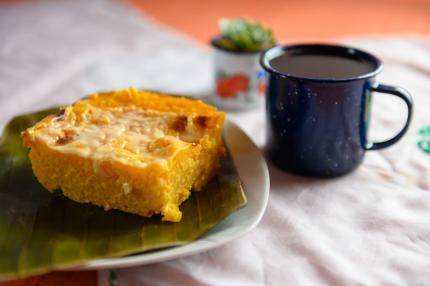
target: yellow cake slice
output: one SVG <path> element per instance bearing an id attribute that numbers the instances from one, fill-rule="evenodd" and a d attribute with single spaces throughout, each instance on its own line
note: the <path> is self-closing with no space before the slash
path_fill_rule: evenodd
<path id="1" fill-rule="evenodd" d="M 201 101 L 163 95 L 131 89 L 119 90 L 108 93 L 94 94 L 67 107 L 57 114 L 48 116 L 22 133 L 24 144 L 31 149 L 29 155 L 34 173 L 42 185 L 49 191 L 61 189 L 65 196 L 77 202 L 90 203 L 109 209 L 117 209 L 147 217 L 161 213 L 163 220 L 176 222 L 181 220 L 180 204 L 189 197 L 191 190 L 200 190 L 216 173 L 220 157 L 224 151 L 221 135 L 225 114 Z"/>

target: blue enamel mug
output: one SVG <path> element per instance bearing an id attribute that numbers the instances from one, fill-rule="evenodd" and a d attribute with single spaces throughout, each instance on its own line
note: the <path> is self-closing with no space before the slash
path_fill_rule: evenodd
<path id="1" fill-rule="evenodd" d="M 306 44 L 296 45 L 276 46 L 267 50 L 261 55 L 260 63 L 265 70 L 267 78 L 266 101 L 266 154 L 275 165 L 287 171 L 301 175 L 321 177 L 331 177 L 338 176 L 351 172 L 362 162 L 366 151 L 385 148 L 397 142 L 406 132 L 410 123 L 413 111 L 413 103 L 410 94 L 402 88 L 381 84 L 375 80 L 375 76 L 382 71 L 383 64 L 377 57 L 356 48 L 334 45 Z M 351 76 L 316 77 L 299 75 L 283 71 L 273 66 L 273 61 L 286 53 L 309 55 L 314 54 L 331 57 L 338 57 L 357 60 L 371 66 L 370 70 L 362 74 Z M 405 125 L 397 135 L 384 142 L 369 142 L 367 136 L 370 117 L 370 109 L 372 97 L 376 93 L 383 93 L 393 95 L 403 100 L 407 107 L 408 112 Z"/>

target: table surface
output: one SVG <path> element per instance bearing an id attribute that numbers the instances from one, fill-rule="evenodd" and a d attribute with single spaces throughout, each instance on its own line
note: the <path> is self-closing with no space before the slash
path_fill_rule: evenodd
<path id="1" fill-rule="evenodd" d="M 62 1 L 57 5 L 50 1 L 0 1 L 0 36 L 7 40 L 0 44 L 0 59 L 8 61 L 8 69 L 0 67 L 0 73 L 5 75 L 0 82 L 0 126 L 18 112 L 24 112 L 58 103 L 71 102 L 83 94 L 101 88 L 116 88 L 133 85 L 173 92 L 196 94 L 207 93 L 210 88 L 210 59 L 207 49 L 178 34 L 151 22 L 145 14 L 130 13 L 130 7 L 134 7 L 204 43 L 216 32 L 216 20 L 221 16 L 231 17 L 244 14 L 254 17 L 272 26 L 279 38 L 287 41 L 298 40 L 325 40 L 347 35 L 368 35 L 376 32 L 392 34 L 430 33 L 430 2 L 423 0 L 401 1 L 360 1 L 361 4 L 333 0 L 321 2 L 299 1 L 257 1 L 252 5 L 247 5 L 242 1 L 169 1 L 169 5 L 159 1 L 126 0 L 128 6 L 111 1 L 86 3 L 82 1 Z M 417 243 L 428 238 L 430 231 L 429 224 L 423 219 L 430 214 L 429 197 L 423 191 L 430 190 L 428 179 L 430 159 L 415 147 L 417 129 L 429 123 L 425 115 L 430 102 L 425 96 L 430 93 L 428 82 L 430 73 L 429 40 L 423 37 L 383 38 L 377 36 L 342 41 L 368 49 L 382 57 L 388 66 L 381 78 L 389 83 L 404 84 L 410 88 L 417 102 L 416 117 L 408 137 L 392 149 L 370 155 L 359 172 L 333 183 L 310 181 L 288 176 L 271 166 L 272 194 L 268 212 L 260 226 L 250 235 L 219 250 L 169 264 L 162 264 L 139 269 L 119 272 L 125 284 L 136 281 L 136 271 L 156 280 L 156 275 L 173 269 L 177 279 L 194 284 L 205 283 L 198 275 L 193 279 L 183 276 L 199 264 L 211 266 L 210 261 L 232 252 L 250 255 L 262 264 L 262 268 L 247 265 L 238 259 L 236 267 L 245 271 L 255 271 L 248 278 L 257 283 L 275 284 L 282 276 L 282 271 L 273 271 L 271 279 L 258 272 L 265 267 L 278 268 L 271 264 L 270 257 L 276 257 L 276 252 L 263 250 L 265 241 L 252 239 L 274 234 L 273 246 L 282 254 L 295 250 L 290 262 L 286 257 L 277 257 L 279 263 L 290 270 L 292 284 L 305 284 L 310 281 L 344 285 L 351 281 L 391 283 L 408 282 L 414 276 L 422 282 L 430 279 L 423 270 L 430 265 L 414 254 L 418 250 L 429 255 L 430 249 Z M 49 274 L 0 284 L 5 285 L 97 285 L 97 272 L 55 272 Z M 321 217 L 320 224 L 345 239 L 351 239 L 363 249 L 362 256 L 344 245 L 339 247 L 347 254 L 335 256 L 306 247 L 312 239 L 309 235 L 321 236 L 321 250 L 336 242 L 327 237 L 327 230 L 315 228 L 310 223 L 312 210 Z M 372 263 L 392 263 L 397 271 L 394 280 L 382 280 L 386 276 L 363 269 L 336 276 L 326 264 L 341 268 L 357 266 L 348 261 L 352 256 L 363 262 L 370 256 Z M 243 128 L 259 146 L 264 145 L 263 109 L 228 115 Z M 322 204 L 334 200 L 324 192 L 325 188 L 336 190 L 346 205 L 351 197 L 358 203 L 368 200 L 367 210 L 376 212 L 375 217 L 331 206 L 334 210 L 327 210 Z M 391 118 L 402 111 L 401 105 L 381 110 L 373 118 L 380 123 L 373 132 L 387 137 L 403 118 Z M 368 237 L 368 232 L 357 232 L 357 238 L 350 237 L 349 228 L 332 225 L 332 219 L 340 214 L 353 214 L 359 216 L 364 229 L 380 228 L 381 232 Z M 410 251 L 393 249 L 405 256 L 404 261 L 415 264 L 415 271 L 387 254 L 388 245 L 376 243 L 381 235 L 386 239 L 390 233 L 404 232 L 408 225 L 412 230 L 404 236 L 393 235 L 389 245 L 400 246 L 405 238 L 415 243 L 406 246 Z M 88 25 L 92 25 L 95 18 L 94 31 L 75 31 L 64 37 L 55 27 L 48 29 L 50 21 L 72 28 L 74 17 L 88 17 Z M 404 218 L 389 213 L 402 200 L 409 202 L 416 210 L 407 210 Z M 346 184 L 357 191 L 368 181 L 369 191 L 358 198 L 341 188 Z M 296 270 L 313 266 L 309 280 L 294 280 Z M 54 53 L 38 37 L 45 37 L 57 48 Z M 385 202 L 381 202 L 389 188 L 398 193 Z M 164 64 L 155 69 L 153 49 L 157 49 L 156 58 Z M 84 37 L 86 41 L 83 45 L 74 45 L 71 40 Z M 51 18 L 45 24 L 37 20 L 47 12 Z M 272 232 L 274 228 L 288 229 L 290 236 L 283 236 L 282 232 Z M 294 215 L 283 209 L 285 205 L 278 202 L 289 202 Z M 367 273 L 370 280 L 359 280 L 361 273 Z M 237 277 L 227 275 L 228 281 L 239 281 Z M 97 32 L 103 24 L 109 32 Z M 379 270 L 392 274 L 395 270 L 384 268 Z M 221 273 L 207 273 L 208 279 Z M 188 68 L 197 61 L 200 65 L 195 68 Z M 377 106 L 389 104 L 383 100 Z M 167 63 L 174 61 L 175 69 Z M 304 240 L 303 245 L 293 239 Z M 34 15 L 33 26 L 28 27 Z M 87 11 L 80 11 L 86 4 Z M 25 64 L 26 70 L 18 69 Z M 29 41 L 33 45 L 24 47 Z M 405 195 L 402 190 L 411 191 Z M 257 124 L 248 124 L 257 120 Z"/>

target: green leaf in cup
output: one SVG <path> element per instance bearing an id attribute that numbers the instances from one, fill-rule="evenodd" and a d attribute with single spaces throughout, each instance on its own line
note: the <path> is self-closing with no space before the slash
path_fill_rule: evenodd
<path id="1" fill-rule="evenodd" d="M 226 19 L 222 19 L 219 21 L 219 25 L 221 36 L 217 43 L 222 48 L 229 50 L 241 52 L 258 52 L 271 47 L 276 43 L 271 29 L 260 24 L 260 23 L 244 18 L 238 18 L 233 20 Z"/>

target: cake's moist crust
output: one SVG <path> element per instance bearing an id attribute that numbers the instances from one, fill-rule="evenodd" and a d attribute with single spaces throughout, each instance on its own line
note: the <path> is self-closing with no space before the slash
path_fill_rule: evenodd
<path id="1" fill-rule="evenodd" d="M 223 153 L 224 148 L 221 138 L 221 132 L 224 120 L 224 113 L 218 111 L 213 107 L 198 101 L 146 92 L 133 89 L 120 90 L 102 94 L 92 94 L 87 98 L 63 109 L 57 114 L 48 116 L 35 125 L 22 133 L 24 144 L 31 149 L 30 156 L 33 170 L 39 181 L 50 191 L 61 189 L 66 196 L 78 202 L 89 202 L 107 209 L 113 208 L 145 216 L 156 214 L 163 214 L 163 220 L 178 221 L 182 218 L 179 206 L 189 195 L 191 189 L 198 190 L 212 178 L 217 170 L 219 158 Z"/>

